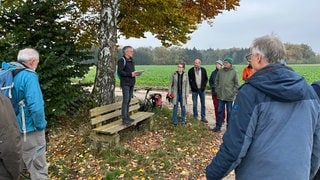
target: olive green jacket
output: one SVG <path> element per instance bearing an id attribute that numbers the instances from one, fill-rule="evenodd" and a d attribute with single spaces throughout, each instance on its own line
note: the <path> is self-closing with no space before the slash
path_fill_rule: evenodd
<path id="1" fill-rule="evenodd" d="M 232 67 L 228 69 L 224 68 L 218 71 L 215 81 L 215 85 L 217 94 L 217 98 L 220 100 L 227 101 L 232 101 L 234 100 L 238 90 L 239 86 L 239 80 L 237 71 Z"/>

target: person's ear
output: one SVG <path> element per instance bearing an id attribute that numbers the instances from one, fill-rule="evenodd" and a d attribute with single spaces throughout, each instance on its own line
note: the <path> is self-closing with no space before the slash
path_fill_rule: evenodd
<path id="1" fill-rule="evenodd" d="M 262 55 L 260 54 L 255 55 L 257 56 L 257 62 L 260 63 L 261 63 L 262 59 Z"/>

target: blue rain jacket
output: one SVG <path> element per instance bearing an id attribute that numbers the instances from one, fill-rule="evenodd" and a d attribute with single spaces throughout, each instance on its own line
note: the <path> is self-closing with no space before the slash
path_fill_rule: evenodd
<path id="1" fill-rule="evenodd" d="M 298 75 L 289 68 L 280 64 L 271 64 L 258 71 L 240 88 L 234 103 L 232 111 L 232 115 L 226 132 L 223 137 L 223 141 L 218 152 L 206 169 L 207 180 L 216 180 L 221 179 L 234 169 L 237 180 L 248 180 L 252 179 L 267 180 L 303 180 L 312 179 L 319 167 L 320 151 L 320 111 L 319 100 L 316 94 L 310 85 L 308 85 L 304 78 Z"/>
<path id="2" fill-rule="evenodd" d="M 38 77 L 35 71 L 28 69 L 29 70 L 24 70 L 18 73 L 14 78 L 14 87 L 12 93 L 13 98 L 15 98 L 18 102 L 24 99 L 24 103 L 25 105 L 24 110 L 26 125 L 26 133 L 34 131 L 40 131 L 45 129 L 47 124 L 45 117 L 44 106 L 44 102 L 42 93 L 39 82 Z M 19 126 L 20 132 L 23 133 L 22 126 L 22 116 L 21 109 L 19 109 L 19 113 L 17 114 L 17 118 Z M 5 69 L 12 68 L 14 67 L 11 63 L 2 62 L 2 68 Z"/>

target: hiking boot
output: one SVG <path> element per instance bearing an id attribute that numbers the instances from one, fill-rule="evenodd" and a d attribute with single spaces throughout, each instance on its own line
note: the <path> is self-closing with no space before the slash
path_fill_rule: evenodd
<path id="1" fill-rule="evenodd" d="M 221 129 L 216 127 L 215 128 L 211 130 L 214 132 L 218 132 L 217 133 L 221 132 Z"/>
<path id="2" fill-rule="evenodd" d="M 130 122 L 134 122 L 134 119 L 133 119 L 129 117 L 128 119 Z"/>
<path id="3" fill-rule="evenodd" d="M 201 120 L 203 123 L 207 123 L 209 122 L 205 119 L 201 119 Z"/>

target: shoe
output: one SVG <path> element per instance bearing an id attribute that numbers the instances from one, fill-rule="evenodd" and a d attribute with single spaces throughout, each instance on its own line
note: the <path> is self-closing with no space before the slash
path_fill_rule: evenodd
<path id="1" fill-rule="evenodd" d="M 205 119 L 201 119 L 201 120 L 203 123 L 207 123 L 209 122 Z"/>
<path id="2" fill-rule="evenodd" d="M 134 119 L 133 119 L 129 117 L 130 118 L 128 118 L 130 122 L 134 122 Z"/>
<path id="3" fill-rule="evenodd" d="M 131 122 L 129 121 L 123 121 L 122 124 L 126 126 L 132 125 L 131 124 Z"/>
<path id="4" fill-rule="evenodd" d="M 186 125 L 186 120 L 182 120 L 181 123 L 183 126 Z"/>
<path id="5" fill-rule="evenodd" d="M 221 132 L 221 129 L 216 127 L 215 128 L 211 130 L 214 132 L 219 132 L 217 133 Z"/>

